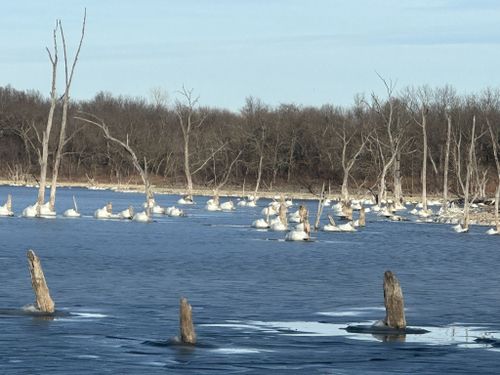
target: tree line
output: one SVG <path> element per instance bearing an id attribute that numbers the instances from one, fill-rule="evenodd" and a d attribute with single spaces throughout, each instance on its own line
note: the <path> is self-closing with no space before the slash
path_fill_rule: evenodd
<path id="1" fill-rule="evenodd" d="M 310 189 L 326 184 L 346 198 L 350 194 L 372 192 L 380 198 L 390 195 L 399 199 L 408 194 L 448 194 L 462 198 L 468 193 L 477 198 L 491 196 L 499 188 L 500 172 L 497 151 L 500 139 L 500 91 L 491 89 L 472 95 L 459 95 L 450 87 L 435 88 L 423 87 L 396 90 L 393 83 L 380 78 L 385 90 L 384 95 L 358 95 L 351 106 L 326 105 L 315 107 L 286 104 L 270 106 L 250 96 L 239 111 L 201 106 L 193 90 L 182 88 L 171 103 L 160 90 L 155 90 L 149 99 L 118 96 L 102 92 L 90 100 L 70 101 L 66 98 L 45 97 L 38 92 L 17 90 L 9 86 L 0 87 L 0 174 L 4 178 L 20 182 L 37 180 L 40 172 L 39 154 L 49 114 L 53 108 L 53 132 L 58 135 L 62 124 L 65 128 L 64 143 L 56 137 L 49 138 L 47 167 L 49 171 L 60 148 L 59 178 L 64 180 L 110 182 L 118 185 L 141 181 L 137 167 L 146 172 L 154 185 L 171 186 L 185 186 L 188 191 L 199 186 L 217 190 L 227 185 L 248 191 Z M 135 163 L 127 151 L 105 136 L 102 127 L 94 126 L 81 118 L 106 126 L 109 135 L 127 145 L 136 155 Z"/>

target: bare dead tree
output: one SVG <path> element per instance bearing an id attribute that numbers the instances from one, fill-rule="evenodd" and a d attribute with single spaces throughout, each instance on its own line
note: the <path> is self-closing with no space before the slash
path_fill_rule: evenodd
<path id="1" fill-rule="evenodd" d="M 53 31 L 53 52 L 46 48 L 51 64 L 52 72 L 52 79 L 50 97 L 50 107 L 45 130 L 43 131 L 41 140 L 42 148 L 42 153 L 38 152 L 39 156 L 40 172 L 39 186 L 37 202 L 37 211 L 40 215 L 40 208 L 45 202 L 45 192 L 47 171 L 49 151 L 49 144 L 50 136 L 53 124 L 53 119 L 55 110 L 57 103 L 56 83 L 57 77 L 58 55 L 57 34 L 59 26 L 59 21 L 56 21 L 56 25 Z"/>
<path id="2" fill-rule="evenodd" d="M 378 97 L 372 94 L 372 108 L 382 119 L 384 128 L 384 132 L 387 136 L 388 142 L 384 143 L 379 133 L 376 130 L 371 137 L 375 144 L 379 154 L 381 165 L 381 172 L 379 176 L 379 180 L 378 203 L 380 204 L 385 195 L 386 189 L 386 179 L 389 169 L 393 164 L 401 149 L 405 146 L 406 142 L 403 142 L 404 132 L 404 128 L 401 123 L 401 117 L 396 113 L 396 100 L 393 95 L 395 84 L 386 80 L 379 76 L 385 87 L 387 95 L 387 100 L 384 106 Z"/>
<path id="3" fill-rule="evenodd" d="M 67 48 L 62 22 L 58 21 L 63 50 L 65 78 L 65 89 L 63 97 L 63 102 L 58 146 L 56 152 L 54 159 L 52 173 L 52 178 L 49 202 L 50 209 L 54 211 L 56 194 L 58 174 L 63 153 L 63 149 L 67 141 L 66 132 L 68 108 L 69 105 L 70 95 L 69 95 L 75 69 L 83 42 L 86 24 L 86 11 L 85 9 L 82 23 L 81 36 L 70 70 L 69 69 Z"/>
<path id="4" fill-rule="evenodd" d="M 178 100 L 176 101 L 175 110 L 179 125 L 181 129 L 183 138 L 183 145 L 184 163 L 183 165 L 186 182 L 187 194 L 191 197 L 193 189 L 192 175 L 197 172 L 191 172 L 190 155 L 190 138 L 194 129 L 200 127 L 203 123 L 206 117 L 207 116 L 196 116 L 196 111 L 195 107 L 198 105 L 199 97 L 193 97 L 193 89 L 187 89 L 183 86 L 179 93 L 183 99 L 184 103 Z M 197 171 L 201 170 L 211 158 L 210 156 Z"/>
<path id="5" fill-rule="evenodd" d="M 341 196 L 343 201 L 346 202 L 349 200 L 349 192 L 348 183 L 350 174 L 353 167 L 359 156 L 363 151 L 369 139 L 370 134 L 364 135 L 361 131 L 357 132 L 352 132 L 348 137 L 346 130 L 346 126 L 343 122 L 342 132 L 336 131 L 335 132 L 342 143 L 342 147 L 341 162 L 343 173 L 342 185 L 341 190 Z M 353 147 L 349 156 L 348 148 L 352 141 L 356 137 L 361 137 L 361 142 L 355 147 Z"/>
<path id="6" fill-rule="evenodd" d="M 443 175 L 443 205 L 444 211 L 446 214 L 448 207 L 448 180 L 449 166 L 450 148 L 451 140 L 452 120 L 451 115 L 448 110 L 446 114 L 447 120 L 447 133 L 445 151 L 445 155 Z"/>
<path id="7" fill-rule="evenodd" d="M 464 225 L 463 223 L 464 229 L 468 229 L 469 225 L 469 215 L 470 207 L 469 196 L 470 182 L 472 174 L 473 162 L 473 158 L 475 146 L 475 142 L 476 118 L 474 115 L 472 121 L 471 139 L 469 147 L 468 161 L 467 165 L 465 186 L 464 189 Z"/>
<path id="8" fill-rule="evenodd" d="M 76 119 L 95 126 L 102 130 L 105 138 L 110 141 L 120 146 L 129 155 L 133 165 L 137 171 L 140 175 L 144 185 L 146 198 L 146 202 L 150 202 L 154 197 L 151 185 L 148 174 L 148 167 L 146 158 L 144 158 L 144 166 L 141 165 L 137 156 L 135 152 L 129 144 L 129 139 L 127 134 L 125 142 L 112 136 L 107 125 L 104 122 L 104 121 L 91 114 L 85 114 L 88 118 L 79 116 L 75 116 L 75 120 Z"/>

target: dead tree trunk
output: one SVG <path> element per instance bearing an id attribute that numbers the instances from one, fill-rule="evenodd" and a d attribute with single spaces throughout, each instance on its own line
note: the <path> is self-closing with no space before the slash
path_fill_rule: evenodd
<path id="1" fill-rule="evenodd" d="M 35 295 L 36 300 L 35 304 L 35 308 L 41 312 L 46 313 L 53 313 L 55 310 L 55 305 L 50 295 L 48 287 L 45 279 L 40 260 L 36 255 L 33 250 L 28 250 L 27 254 L 28 262 L 31 278 L 32 285 Z"/>
<path id="2" fill-rule="evenodd" d="M 324 194 L 325 190 L 325 183 L 323 182 L 322 186 L 318 203 L 318 207 L 315 221 L 314 228 L 316 232 L 319 228 L 320 221 L 322 213 L 324 206 L 324 202 L 325 198 Z"/>
<path id="3" fill-rule="evenodd" d="M 69 94 L 75 68 L 84 38 L 86 21 L 86 11 L 85 11 L 82 24 L 81 38 L 72 64 L 71 70 L 68 72 L 68 66 L 67 51 L 64 33 L 61 21 L 59 21 L 59 26 L 63 49 L 65 76 L 65 89 L 63 97 L 63 106 L 61 120 L 61 125 L 58 145 L 54 159 L 52 174 L 52 178 L 49 202 L 50 209 L 53 211 L 55 207 L 55 201 L 58 175 L 63 152 L 62 152 L 67 140 L 66 135 L 67 115 L 69 103 Z"/>
<path id="4" fill-rule="evenodd" d="M 396 201 L 398 205 L 402 203 L 402 189 L 400 161 L 401 157 L 401 153 L 398 149 L 394 162 L 393 167 L 393 177 L 394 193 L 394 197 L 395 203 Z"/>
<path id="5" fill-rule="evenodd" d="M 146 198 L 146 202 L 150 202 L 154 197 L 153 193 L 149 179 L 147 167 L 147 162 L 144 158 L 144 167 L 140 164 L 136 154 L 129 144 L 128 133 L 127 136 L 126 143 L 116 138 L 111 135 L 109 129 L 105 123 L 97 117 L 90 115 L 100 122 L 77 116 L 74 118 L 96 126 L 102 130 L 104 134 L 105 138 L 117 144 L 123 148 L 129 155 L 131 159 L 134 166 L 139 173 L 144 184 Z"/>
<path id="6" fill-rule="evenodd" d="M 422 126 L 423 146 L 423 150 L 422 173 L 421 180 L 422 182 L 422 200 L 423 210 L 427 211 L 427 156 L 428 152 L 427 131 L 427 115 L 428 109 L 424 105 L 421 110 L 422 119 L 421 128 Z"/>
<path id="7" fill-rule="evenodd" d="M 472 121 L 473 122 L 472 126 L 470 146 L 469 149 L 468 161 L 466 171 L 466 179 L 464 191 L 464 219 L 463 228 L 468 230 L 469 226 L 469 214 L 470 208 L 469 199 L 470 181 L 472 174 L 473 158 L 474 154 L 475 142 L 475 137 L 476 119 L 474 115 Z"/>
<path id="8" fill-rule="evenodd" d="M 365 209 L 363 206 L 360 210 L 359 217 L 359 226 L 363 227 L 366 226 L 366 216 Z"/>
<path id="9" fill-rule="evenodd" d="M 180 300 L 180 338 L 181 342 L 186 344 L 195 345 L 197 340 L 192 318 L 192 307 L 188 302 L 186 298 L 182 297 Z"/>
<path id="10" fill-rule="evenodd" d="M 406 322 L 404 308 L 404 300 L 402 290 L 399 282 L 395 275 L 390 271 L 386 271 L 384 274 L 384 302 L 386 310 L 386 317 L 384 322 L 388 327 L 396 329 L 406 329 Z"/>
<path id="11" fill-rule="evenodd" d="M 500 160 L 498 140 L 498 136 L 493 129 L 493 127 L 488 118 L 486 119 L 492 143 L 493 153 L 494 153 L 495 163 L 497 171 L 497 187 L 495 197 L 495 204 L 494 208 L 495 212 L 494 213 L 496 230 L 500 233 L 499 207 L 500 195 Z"/>
<path id="12" fill-rule="evenodd" d="M 53 56 L 48 48 L 46 49 L 52 66 L 52 79 L 50 99 L 50 107 L 46 127 L 42 134 L 42 150 L 41 155 L 39 152 L 40 175 L 38 195 L 37 201 L 38 205 L 38 215 L 40 212 L 40 206 L 45 203 L 45 193 L 47 169 L 48 164 L 49 144 L 50 135 L 53 123 L 53 119 L 57 101 L 56 84 L 58 59 L 57 38 L 58 23 L 56 21 L 56 26 L 53 31 L 53 44 L 54 52 Z"/>
<path id="13" fill-rule="evenodd" d="M 446 142 L 444 166 L 443 179 L 443 203 L 444 213 L 446 213 L 448 208 L 448 182 L 449 160 L 450 153 L 451 135 L 451 130 L 452 124 L 451 115 L 447 113 L 447 137 Z"/>

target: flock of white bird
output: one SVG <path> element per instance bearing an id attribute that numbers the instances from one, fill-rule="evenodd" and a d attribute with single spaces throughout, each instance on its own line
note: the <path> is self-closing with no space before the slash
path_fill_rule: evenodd
<path id="1" fill-rule="evenodd" d="M 408 210 L 408 206 L 414 207 L 408 213 L 416 217 L 416 222 L 434 222 L 443 212 L 443 206 L 436 212 L 430 208 L 424 209 L 421 203 L 411 202 L 404 204 L 397 202 L 385 201 L 380 205 L 374 203 L 372 199 L 362 200 L 353 199 L 347 202 L 339 201 L 335 203 L 329 199 L 325 199 L 322 207 L 330 207 L 333 215 L 329 215 L 329 223 L 322 226 L 321 229 L 326 232 L 355 232 L 360 227 L 365 226 L 365 213 L 373 212 L 392 221 L 402 221 L 409 220 L 408 215 L 404 216 L 400 215 L 401 212 Z M 286 232 L 285 239 L 291 241 L 306 241 L 311 239 L 309 219 L 309 213 L 305 207 L 301 206 L 296 210 L 291 210 L 294 205 L 292 200 L 276 196 L 270 203 L 261 210 L 262 217 L 254 221 L 251 225 L 255 229 L 282 232 Z M 143 205 L 144 210 L 136 213 L 131 205 L 126 209 L 117 213 L 113 213 L 112 203 L 108 203 L 103 207 L 95 210 L 94 215 L 95 219 L 106 219 L 129 220 L 140 222 L 151 222 L 153 215 L 166 215 L 172 217 L 178 217 L 186 215 L 183 210 L 174 206 L 165 208 L 157 204 L 152 197 Z M 206 211 L 232 211 L 238 208 L 257 207 L 258 198 L 249 195 L 246 199 L 238 199 L 236 206 L 231 200 L 220 203 L 219 197 L 216 195 L 205 203 Z M 47 203 L 40 206 L 36 203 L 25 208 L 22 212 L 23 217 L 32 218 L 36 217 L 55 218 L 57 213 Z M 6 203 L 0 206 L 0 216 L 13 216 L 11 195 L 9 194 Z M 74 207 L 64 211 L 63 217 L 76 218 L 81 216 L 74 198 L 73 197 Z M 452 228 L 458 233 L 463 233 L 469 231 L 456 219 L 446 221 L 438 220 L 450 224 L 455 224 Z M 184 196 L 177 201 L 178 205 L 191 205 L 196 204 L 190 196 Z M 439 201 L 429 201 L 427 207 L 433 207 L 442 206 Z M 486 233 L 492 235 L 498 235 L 499 231 L 495 228 L 490 228 Z M 347 222 L 341 224 L 337 224 L 332 216 L 337 217 Z M 353 211 L 359 212 L 357 220 L 353 220 Z M 449 210 L 461 210 L 456 207 L 450 207 Z"/>

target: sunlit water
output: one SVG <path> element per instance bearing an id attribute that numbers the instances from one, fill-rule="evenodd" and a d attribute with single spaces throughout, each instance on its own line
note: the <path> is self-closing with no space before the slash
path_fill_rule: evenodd
<path id="1" fill-rule="evenodd" d="M 198 374 L 243 373 L 247 374 L 284 373 L 310 374 L 465 373 L 499 373 L 500 353 L 493 345 L 475 343 L 477 337 L 500 338 L 500 237 L 484 235 L 485 227 L 473 227 L 469 234 L 457 234 L 448 225 L 385 222 L 370 212 L 367 227 L 355 233 L 316 233 L 316 241 L 307 243 L 284 242 L 284 233 L 256 230 L 249 227 L 269 201 L 261 200 L 258 208 L 239 208 L 233 212 L 208 212 L 204 210 L 205 197 L 196 197 L 197 206 L 184 208 L 189 216 L 180 218 L 158 217 L 150 224 L 125 221 L 100 221 L 92 218 L 93 211 L 112 200 L 116 212 L 133 204 L 138 211 L 143 201 L 143 195 L 79 189 L 59 189 L 57 206 L 60 213 L 72 206 L 72 195 L 76 196 L 83 218 L 27 219 L 19 217 L 23 208 L 35 201 L 35 189 L 0 187 L 0 199 L 4 200 L 9 192 L 13 194 L 14 218 L 0 218 L 1 247 L 0 252 L 0 373 L 75 373 Z M 428 334 L 394 338 L 348 333 L 343 329 L 350 324 L 369 324 L 384 317 L 382 284 L 383 272 L 389 269 L 396 273 L 403 287 L 409 325 L 430 330 Z M 34 302 L 25 251 L 32 247 L 40 257 L 58 313 L 52 321 L 33 316 L 22 307 Z M 187 297 L 192 305 L 199 343 L 195 348 L 177 346 L 172 338 L 178 334 L 178 308 L 181 295 Z M 158 194 L 157 201 L 163 206 L 172 206 L 179 197 Z M 315 212 L 316 202 L 308 205 Z"/>

